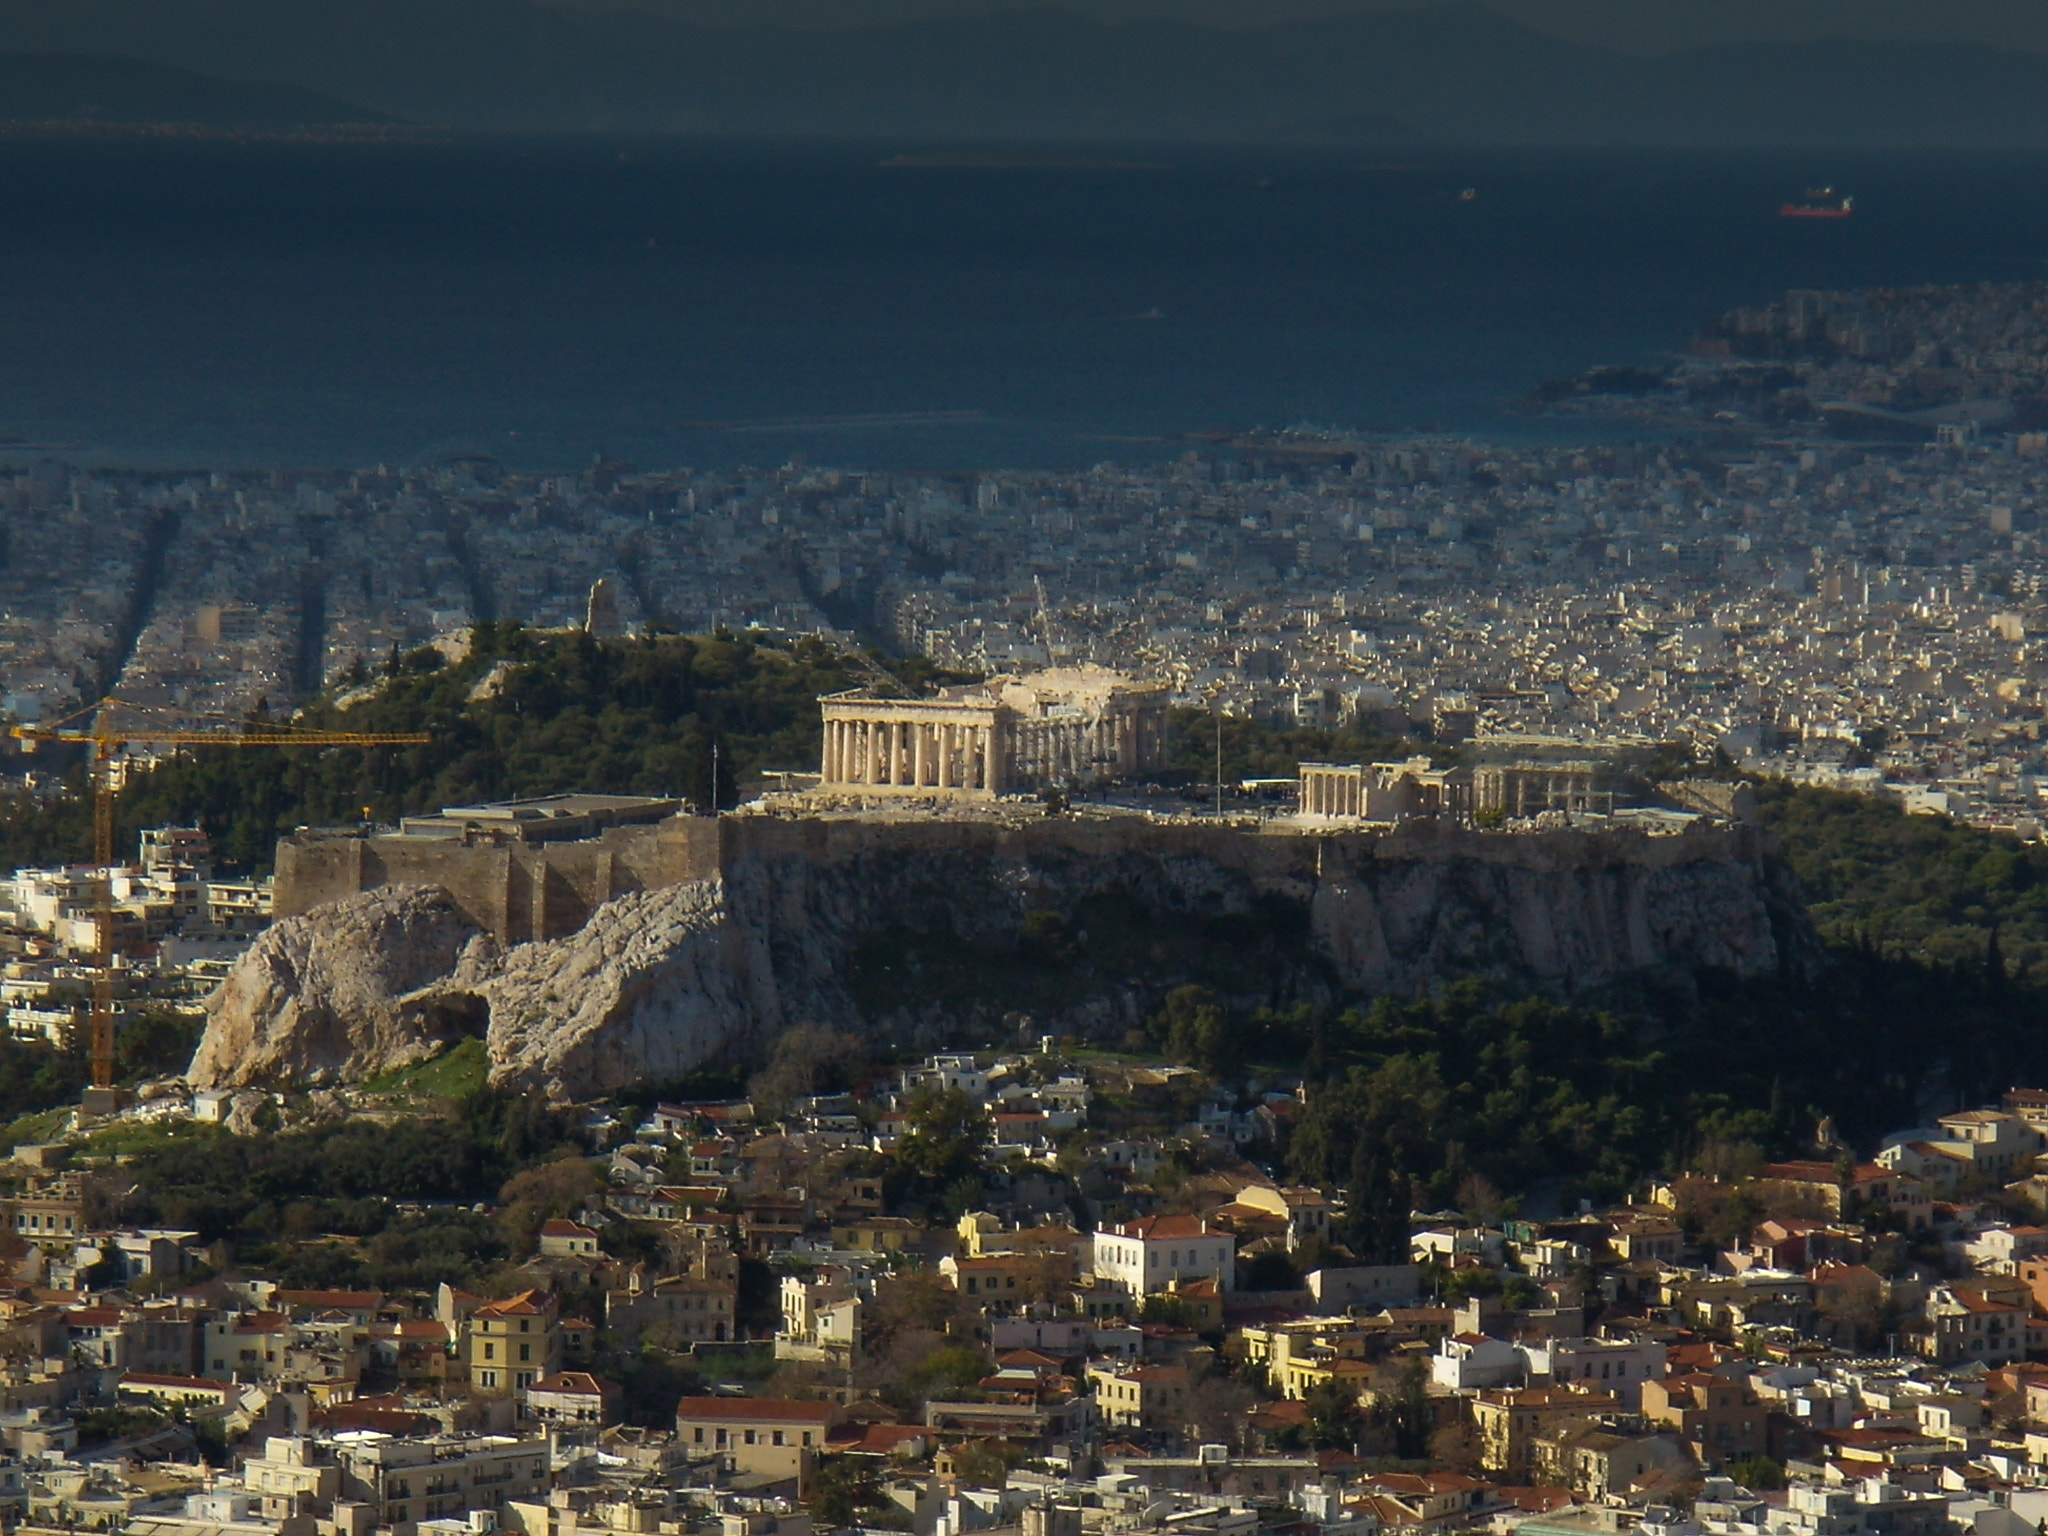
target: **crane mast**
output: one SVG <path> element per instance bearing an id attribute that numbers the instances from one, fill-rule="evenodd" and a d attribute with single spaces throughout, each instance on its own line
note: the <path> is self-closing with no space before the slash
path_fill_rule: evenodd
<path id="1" fill-rule="evenodd" d="M 114 712 L 131 707 L 109 697 L 97 705 L 92 723 L 86 729 L 16 724 L 9 733 L 33 747 L 42 743 L 83 745 L 90 748 L 94 835 L 93 858 L 94 974 L 90 1015 L 89 1048 L 93 1088 L 103 1094 L 113 1088 L 116 1065 L 116 1027 L 114 1003 L 115 934 L 113 888 L 115 853 L 115 763 L 129 745 L 249 748 L 342 745 L 360 746 L 425 744 L 432 738 L 424 733 L 367 733 L 260 727 L 207 731 L 118 724 Z"/>

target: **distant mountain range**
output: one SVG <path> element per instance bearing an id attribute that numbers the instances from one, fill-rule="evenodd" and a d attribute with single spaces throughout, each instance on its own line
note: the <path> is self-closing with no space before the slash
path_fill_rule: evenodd
<path id="1" fill-rule="evenodd" d="M 464 128 L 1013 141 L 1248 141 L 1695 145 L 2048 146 L 2048 57 L 2025 46 L 1894 37 L 1726 41 L 1650 55 L 1594 45 L 1469 2 L 1374 10 L 1235 28 L 1159 19 L 1107 19 L 1047 8 L 942 16 L 829 30 L 706 23 L 688 9 L 724 0 L 648 0 L 665 8 L 504 0 L 0 0 L 0 49 L 48 54 L 114 55 L 218 78 L 176 88 L 259 94 L 284 88 L 228 83 L 273 80 L 317 95 L 275 109 L 348 113 L 347 102 L 409 121 Z M 35 101 L 113 95 L 115 64 L 101 58 L 105 88 L 67 83 L 86 63 L 75 56 L 29 92 Z M 2005 0 L 1955 0 L 1993 34 Z M 1825 20 L 1823 0 L 1783 7 Z M 1499 0 L 1534 11 L 1564 0 Z M 1908 0 L 1871 13 L 1905 17 Z"/>
<path id="2" fill-rule="evenodd" d="M 0 54 L 0 123 L 146 126 L 187 125 L 220 130 L 284 130 L 389 121 L 388 117 L 299 86 L 224 80 L 161 64 L 121 57 L 51 54 Z"/>

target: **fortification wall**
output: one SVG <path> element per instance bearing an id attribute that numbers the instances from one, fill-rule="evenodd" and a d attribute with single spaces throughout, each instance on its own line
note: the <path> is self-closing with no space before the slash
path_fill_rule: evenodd
<path id="1" fill-rule="evenodd" d="M 1682 835 L 1650 835 L 1634 829 L 1561 829 L 1537 833 L 1484 832 L 1426 818 L 1387 828 L 1294 830 L 1291 826 L 1144 820 L 1137 817 L 1059 817 L 1009 821 L 984 817 L 739 816 L 720 819 L 718 868 L 727 873 L 743 860 L 797 857 L 827 865 L 879 854 L 963 854 L 1022 861 L 1050 854 L 1109 860 L 1138 852 L 1157 859 L 1203 860 L 1250 878 L 1262 889 L 1307 898 L 1317 885 L 1384 865 L 1454 862 L 1537 873 L 1634 867 L 1653 872 L 1706 863 L 1754 865 L 1769 852 L 1764 834 L 1749 826 L 1698 824 Z"/>
<path id="2" fill-rule="evenodd" d="M 494 1081 L 575 1096 L 761 1053 L 779 1032 L 806 1023 L 869 1031 L 903 1045 L 992 1033 L 1027 1005 L 1037 1028 L 1111 1039 L 1152 1014 L 1171 988 L 1198 979 L 1241 1009 L 1425 990 L 1450 977 L 1487 974 L 1568 996 L 1636 972 L 1718 969 L 1749 977 L 1808 963 L 1816 950 L 1796 886 L 1755 828 L 1700 823 L 1674 836 L 1627 830 L 1492 834 L 1432 822 L 1328 831 L 1083 814 L 750 814 L 618 829 L 586 842 L 526 846 L 384 838 L 289 838 L 280 850 L 280 916 L 210 1019 L 203 1058 L 241 1081 L 330 1073 L 346 1080 L 461 1031 L 484 1030 Z M 348 1013 L 334 1000 L 407 947 L 408 912 L 436 902 L 427 949 L 447 964 L 441 911 L 451 909 L 509 946 L 430 987 L 384 998 L 373 1042 L 340 1064 L 322 1021 Z M 1052 974 L 1026 938 L 1043 912 L 1064 918 L 1074 947 Z M 371 896 L 307 924 L 291 914 L 380 886 L 439 887 Z"/>
<path id="3" fill-rule="evenodd" d="M 1504 834 L 1427 821 L 1329 832 L 1090 816 L 1009 820 L 971 817 L 733 817 L 721 829 L 723 882 L 736 922 L 761 940 L 761 961 L 750 968 L 762 1015 L 834 1017 L 843 1012 L 841 960 L 869 933 L 895 927 L 975 945 L 1006 944 L 1032 909 L 1063 910 L 1114 891 L 1171 925 L 1279 898 L 1304 912 L 1314 948 L 1347 991 L 1413 990 L 1445 975 L 1499 971 L 1576 989 L 1644 968 L 1709 966 L 1754 975 L 1787 961 L 1803 927 L 1798 900 L 1763 836 L 1750 827 L 1697 825 L 1682 835 L 1652 835 L 1631 829 Z"/>
<path id="4" fill-rule="evenodd" d="M 777 815 L 673 818 L 578 842 L 507 844 L 396 838 L 287 838 L 279 848 L 279 916 L 387 885 L 442 886 L 476 925 L 507 945 L 570 936 L 615 897 L 717 879 L 759 947 L 746 965 L 766 1017 L 799 1005 L 819 1017 L 840 1012 L 839 959 L 866 932 L 904 925 L 980 943 L 1010 935 L 1034 905 L 1060 906 L 1114 888 L 1161 914 L 1240 910 L 1264 896 L 1298 903 L 1343 986 L 1371 989 L 1417 985 L 1439 972 L 1498 967 L 1564 980 L 1600 979 L 1655 965 L 1715 965 L 1750 974 L 1780 962 L 1780 914 L 1796 907 L 1762 833 L 1746 825 L 1698 825 L 1674 837 L 1627 829 L 1504 834 L 1435 821 L 1308 831 L 1265 825 L 1090 815 Z"/>
<path id="5" fill-rule="evenodd" d="M 707 818 L 675 817 L 661 823 L 611 828 L 595 839 L 537 844 L 380 836 L 298 835 L 281 839 L 277 849 L 276 912 L 279 917 L 299 915 L 330 902 L 387 885 L 425 885 L 446 888 L 469 918 L 504 944 L 554 938 L 580 931 L 600 905 L 630 892 L 658 889 L 718 874 L 720 838 L 717 823 Z"/>

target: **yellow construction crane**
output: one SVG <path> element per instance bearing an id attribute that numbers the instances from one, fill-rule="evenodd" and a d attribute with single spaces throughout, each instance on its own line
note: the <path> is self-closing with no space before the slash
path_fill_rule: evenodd
<path id="1" fill-rule="evenodd" d="M 90 745 L 92 752 L 92 787 L 94 802 L 94 869 L 95 971 L 89 1035 L 93 1087 L 110 1090 L 115 1075 L 114 946 L 113 898 L 115 761 L 129 745 L 235 747 L 355 746 L 424 744 L 432 739 L 425 733 L 363 733 L 299 729 L 289 726 L 245 725 L 206 731 L 119 723 L 115 712 L 140 710 L 110 697 L 96 705 L 89 727 L 22 725 L 11 727 L 11 735 L 33 746 L 43 743 Z"/>

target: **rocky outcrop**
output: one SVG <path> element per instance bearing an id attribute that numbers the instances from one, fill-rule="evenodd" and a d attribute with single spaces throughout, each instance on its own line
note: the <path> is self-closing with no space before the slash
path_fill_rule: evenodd
<path id="1" fill-rule="evenodd" d="M 486 1038 L 494 1083 L 579 1096 L 753 1054 L 779 1031 L 806 1022 L 881 1033 L 901 1043 L 996 1028 L 1009 1007 L 1002 980 L 1033 912 L 1099 930 L 1038 1027 L 1088 1034 L 1124 1027 L 1155 1007 L 1164 990 L 1196 977 L 1218 985 L 1243 1006 L 1420 990 L 1455 974 L 1501 974 L 1567 996 L 1645 971 L 1767 973 L 1815 952 L 1796 888 L 1753 828 L 1700 826 L 1679 836 L 1620 831 L 1492 835 L 1419 822 L 1395 831 L 1291 835 L 1218 825 L 1079 816 L 1031 819 L 735 817 L 724 826 L 723 874 L 613 899 L 571 936 L 499 949 L 438 890 L 391 887 L 279 922 L 216 997 L 193 1076 L 207 1083 L 344 1081 L 435 1051 L 466 1031 Z M 941 998 L 926 982 L 945 966 L 976 981 Z"/>
<path id="2" fill-rule="evenodd" d="M 600 907 L 583 930 L 566 938 L 512 947 L 498 961 L 469 965 L 421 1000 L 462 1011 L 480 1007 L 490 1020 L 486 1037 L 495 1082 L 528 1086 L 568 1086 L 578 1093 L 603 1092 L 649 1078 L 675 1078 L 728 1051 L 745 1053 L 758 1026 L 736 977 L 735 933 L 719 882 L 713 879 L 622 897 Z"/>
<path id="3" fill-rule="evenodd" d="M 467 1022 L 450 1013 L 408 1005 L 407 995 L 449 976 L 479 936 L 479 929 L 444 889 L 395 885 L 353 896 L 308 914 L 279 920 L 261 936 L 207 1003 L 207 1024 L 188 1076 L 196 1088 L 225 1088 L 257 1083 L 319 1084 L 355 1080 L 435 1055 L 464 1030 Z"/>

